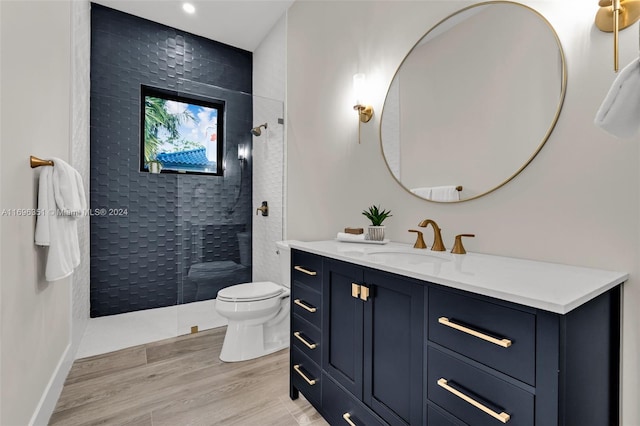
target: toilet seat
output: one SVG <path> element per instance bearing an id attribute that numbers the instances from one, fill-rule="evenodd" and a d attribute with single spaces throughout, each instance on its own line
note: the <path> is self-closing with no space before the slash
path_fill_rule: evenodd
<path id="1" fill-rule="evenodd" d="M 254 282 L 235 285 L 224 288 L 218 292 L 217 300 L 229 302 L 250 302 L 270 299 L 278 296 L 286 290 L 281 286 L 272 282 L 266 281 L 268 282 Z"/>

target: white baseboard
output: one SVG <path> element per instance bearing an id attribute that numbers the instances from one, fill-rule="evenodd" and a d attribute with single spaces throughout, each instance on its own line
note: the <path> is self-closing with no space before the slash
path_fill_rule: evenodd
<path id="1" fill-rule="evenodd" d="M 44 426 L 48 425 L 51 416 L 61 393 L 64 383 L 74 361 L 74 352 L 70 343 L 65 350 L 49 382 L 46 387 L 33 415 L 29 423 L 30 426 Z"/>

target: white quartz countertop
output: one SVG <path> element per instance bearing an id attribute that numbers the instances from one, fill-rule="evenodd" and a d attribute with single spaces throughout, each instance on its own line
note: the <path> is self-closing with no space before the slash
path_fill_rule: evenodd
<path id="1" fill-rule="evenodd" d="M 383 245 L 354 243 L 331 240 L 311 242 L 289 241 L 290 247 L 323 256 L 442 285 L 561 314 L 566 313 L 627 280 L 626 273 L 529 260 L 473 253 L 458 255 L 447 252 L 434 252 L 427 249 L 414 249 L 412 245 L 392 242 Z"/>

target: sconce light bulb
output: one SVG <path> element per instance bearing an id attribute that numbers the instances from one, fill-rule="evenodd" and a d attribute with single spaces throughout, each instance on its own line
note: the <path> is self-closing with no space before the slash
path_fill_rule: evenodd
<path id="1" fill-rule="evenodd" d="M 354 110 L 358 111 L 360 121 L 365 123 L 369 121 L 373 114 L 373 109 L 370 105 L 366 105 L 364 99 L 367 95 L 366 80 L 366 75 L 362 73 L 358 73 L 353 76 L 353 83 L 355 102 Z"/>
<path id="2" fill-rule="evenodd" d="M 363 105 L 363 97 L 365 93 L 366 80 L 366 76 L 362 73 L 358 73 L 353 76 L 353 84 L 355 101 L 356 105 Z"/>

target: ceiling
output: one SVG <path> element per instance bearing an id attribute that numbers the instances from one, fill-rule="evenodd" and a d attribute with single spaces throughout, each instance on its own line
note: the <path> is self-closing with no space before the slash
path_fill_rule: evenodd
<path id="1" fill-rule="evenodd" d="M 195 6 L 196 12 L 190 16 L 182 10 L 183 1 L 169 0 L 91 0 L 96 3 L 140 17 L 246 50 L 253 52 L 295 0 L 188 0 Z"/>

